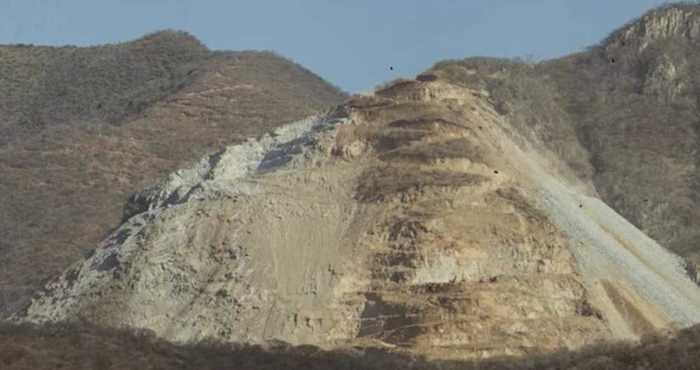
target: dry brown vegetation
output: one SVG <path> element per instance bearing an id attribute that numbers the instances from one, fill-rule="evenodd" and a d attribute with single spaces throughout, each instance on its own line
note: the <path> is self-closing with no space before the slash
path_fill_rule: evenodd
<path id="1" fill-rule="evenodd" d="M 282 343 L 265 347 L 248 345 L 205 343 L 186 345 L 177 345 L 158 339 L 148 332 L 105 329 L 83 324 L 62 324 L 42 327 L 0 325 L 0 367 L 9 370 L 70 369 L 97 369 L 101 370 L 132 369 L 195 369 L 199 370 L 250 369 L 268 370 L 285 369 L 425 369 L 448 370 L 546 370 L 572 369 L 585 370 L 687 370 L 700 369 L 700 327 L 685 329 L 672 338 L 660 335 L 644 337 L 641 343 L 603 343 L 577 351 L 564 351 L 546 354 L 534 354 L 526 358 L 508 357 L 477 361 L 438 361 L 385 349 L 369 348 L 326 351 L 314 346 L 292 346 Z"/>
<path id="2" fill-rule="evenodd" d="M 0 52 L 0 220 L 0 315 L 18 309 L 42 282 L 60 272 L 93 248 L 121 219 L 123 205 L 129 195 L 165 174 L 225 145 L 263 134 L 275 127 L 331 107 L 344 99 L 344 94 L 309 71 L 271 52 L 211 52 L 196 39 L 184 33 L 165 31 L 122 44 L 85 48 L 67 47 L 1 46 Z"/>

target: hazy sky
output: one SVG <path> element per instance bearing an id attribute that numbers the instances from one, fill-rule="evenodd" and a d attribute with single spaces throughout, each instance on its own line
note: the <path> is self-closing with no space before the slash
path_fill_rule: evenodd
<path id="1" fill-rule="evenodd" d="M 274 50 L 302 64 L 347 91 L 368 90 L 380 82 L 403 76 L 413 76 L 441 59 L 481 55 L 482 56 L 551 58 L 579 50 L 598 41 L 615 28 L 638 16 L 651 7 L 666 2 L 661 0 L 337 0 L 250 0 L 0 0 L 0 43 L 27 43 L 53 45 L 71 44 L 80 46 L 125 41 L 159 29 L 170 28 L 189 31 L 213 49 L 261 49 Z"/>

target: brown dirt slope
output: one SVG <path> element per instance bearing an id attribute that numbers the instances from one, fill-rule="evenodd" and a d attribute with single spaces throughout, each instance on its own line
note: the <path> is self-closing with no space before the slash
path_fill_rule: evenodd
<path id="1" fill-rule="evenodd" d="M 307 70 L 270 52 L 211 52 L 192 36 L 180 32 L 164 31 L 122 44 L 86 48 L 66 47 L 57 48 L 20 45 L 0 47 L 0 200 L 0 316 L 25 302 L 28 294 L 90 249 L 120 221 L 124 202 L 128 195 L 170 171 L 209 152 L 251 136 L 257 136 L 281 124 L 301 118 L 336 104 L 344 99 L 344 94 Z"/>
<path id="2" fill-rule="evenodd" d="M 583 52 L 555 60 L 533 63 L 477 58 L 437 63 L 428 73 L 467 86 L 482 88 L 487 91 L 498 110 L 511 118 L 523 131 L 539 138 L 545 146 L 558 153 L 583 180 L 591 179 L 602 199 L 643 231 L 667 247 L 696 263 L 700 262 L 700 212 L 698 157 L 700 110 L 700 70 L 700 6 L 689 4 L 672 4 L 655 9 L 615 31 L 601 43 Z"/>

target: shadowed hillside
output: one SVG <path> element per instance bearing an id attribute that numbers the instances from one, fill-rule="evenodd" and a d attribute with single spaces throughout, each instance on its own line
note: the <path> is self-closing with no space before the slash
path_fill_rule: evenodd
<path id="1" fill-rule="evenodd" d="M 563 351 L 547 354 L 533 354 L 528 358 L 501 357 L 487 360 L 457 361 L 433 360 L 392 350 L 373 348 L 360 349 L 348 348 L 329 351 L 313 346 L 291 346 L 282 342 L 264 347 L 249 345 L 226 345 L 207 342 L 184 346 L 175 345 L 157 338 L 147 331 L 133 332 L 122 330 L 104 329 L 84 324 L 66 324 L 43 327 L 1 325 L 0 330 L 0 367 L 10 370 L 31 370 L 64 368 L 77 370 L 88 369 L 110 370 L 125 369 L 147 369 L 238 370 L 249 369 L 272 370 L 284 369 L 293 370 L 377 369 L 502 370 L 558 370 L 563 369 L 596 370 L 700 370 L 700 327 L 685 329 L 673 337 L 660 335 L 648 336 L 639 344 L 621 342 L 600 344 L 577 351 Z"/>
<path id="2" fill-rule="evenodd" d="M 128 195 L 174 169 L 222 146 L 262 134 L 277 126 L 328 108 L 344 99 L 344 94 L 309 71 L 271 52 L 211 52 L 193 37 L 181 32 L 165 31 L 122 44 L 85 48 L 67 47 L 1 46 L 0 54 L 0 205 L 0 315 L 18 307 L 41 282 L 59 272 L 90 249 L 120 221 L 124 202 Z"/>

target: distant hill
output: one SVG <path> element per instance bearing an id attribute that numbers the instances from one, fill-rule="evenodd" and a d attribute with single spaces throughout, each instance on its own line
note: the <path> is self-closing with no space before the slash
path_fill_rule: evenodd
<path id="1" fill-rule="evenodd" d="M 163 31 L 126 43 L 85 48 L 14 45 L 0 47 L 0 205 L 0 315 L 20 305 L 41 282 L 60 271 L 88 251 L 120 221 L 124 202 L 128 195 L 176 168 L 222 146 L 262 134 L 279 125 L 331 107 L 345 99 L 345 94 L 306 69 L 271 52 L 212 52 L 195 38 L 183 32 Z"/>
<path id="2" fill-rule="evenodd" d="M 511 117 L 526 134 L 537 136 L 543 145 L 559 154 L 582 179 L 591 180 L 603 199 L 626 218 L 663 245 L 684 256 L 697 265 L 700 259 L 700 98 L 700 5 L 674 4 L 655 9 L 611 33 L 605 40 L 583 52 L 558 59 L 536 63 L 478 58 L 440 62 L 426 72 L 466 86 L 477 86 L 490 92 L 492 101 L 502 113 Z"/>

